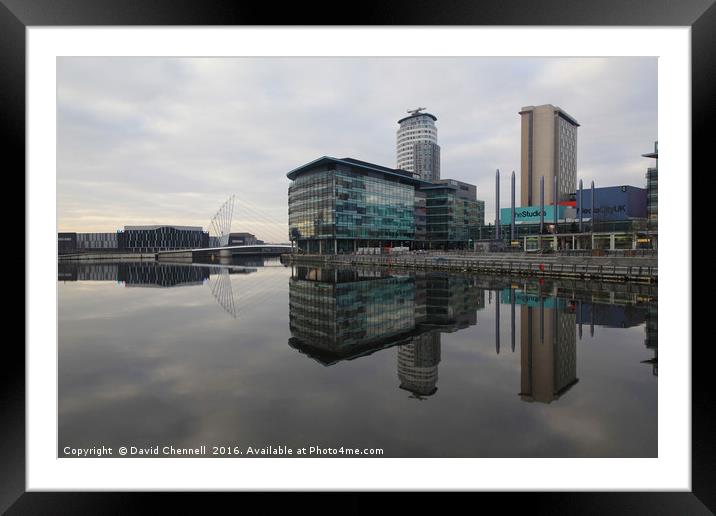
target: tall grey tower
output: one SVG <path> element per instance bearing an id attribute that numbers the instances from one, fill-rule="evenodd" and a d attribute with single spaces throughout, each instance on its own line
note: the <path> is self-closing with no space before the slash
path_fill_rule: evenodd
<path id="1" fill-rule="evenodd" d="M 397 168 L 413 172 L 421 179 L 428 181 L 435 181 L 440 179 L 440 148 L 437 142 L 437 129 L 434 123 L 437 119 L 434 115 L 420 112 L 426 108 L 418 108 L 414 110 L 408 110 L 409 116 L 398 121 L 400 127 L 397 132 L 397 143 L 396 147 L 397 159 Z"/>
<path id="2" fill-rule="evenodd" d="M 535 206 L 539 201 L 539 191 L 540 177 L 544 177 L 545 185 L 552 185 L 556 175 L 557 179 L 558 201 L 568 200 L 568 196 L 576 191 L 577 141 L 577 128 L 581 125 L 561 108 L 548 104 L 547 105 L 523 107 L 519 113 L 521 118 L 521 206 Z M 554 204 L 552 188 L 545 190 L 545 205 Z"/>

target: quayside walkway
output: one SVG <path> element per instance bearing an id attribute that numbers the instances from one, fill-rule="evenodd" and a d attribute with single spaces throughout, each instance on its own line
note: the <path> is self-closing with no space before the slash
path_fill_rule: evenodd
<path id="1" fill-rule="evenodd" d="M 534 255 L 519 253 L 476 253 L 454 254 L 447 253 L 421 256 L 416 254 L 394 255 L 321 255 L 285 254 L 281 258 L 291 264 L 311 264 L 331 266 L 369 266 L 429 270 L 480 272 L 496 274 L 596 279 L 604 281 L 634 281 L 650 283 L 656 282 L 658 278 L 657 258 L 649 256 L 582 256 Z"/>

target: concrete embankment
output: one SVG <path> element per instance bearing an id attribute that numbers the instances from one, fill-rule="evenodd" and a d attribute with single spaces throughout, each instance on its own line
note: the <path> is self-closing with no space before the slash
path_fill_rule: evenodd
<path id="1" fill-rule="evenodd" d="M 427 270 L 473 272 L 519 276 L 536 276 L 593 279 L 605 281 L 632 281 L 654 283 L 658 278 L 657 257 L 566 256 L 552 255 L 533 255 L 498 253 L 473 253 L 475 254 L 412 255 L 283 255 L 283 259 L 292 264 L 309 264 L 329 266 L 369 266 Z"/>
<path id="2" fill-rule="evenodd" d="M 156 257 L 156 253 L 81 253 L 77 254 L 58 255 L 58 261 L 111 261 L 115 262 L 120 261 L 155 261 Z"/>

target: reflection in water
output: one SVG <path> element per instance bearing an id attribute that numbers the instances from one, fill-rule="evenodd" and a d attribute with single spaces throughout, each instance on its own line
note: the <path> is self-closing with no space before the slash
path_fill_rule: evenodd
<path id="1" fill-rule="evenodd" d="M 398 376 L 400 380 L 400 388 L 412 393 L 411 397 L 422 400 L 424 397 L 433 395 L 437 391 L 438 367 L 440 360 L 441 343 L 439 331 L 431 331 L 413 339 L 411 343 L 398 346 Z"/>
<path id="2" fill-rule="evenodd" d="M 235 265 L 143 263 L 59 264 L 59 376 L 59 442 L 80 446 L 164 443 L 190 446 L 217 441 L 304 446 L 308 438 L 321 445 L 385 446 L 387 456 L 656 456 L 657 289 L 636 286 L 420 272 L 268 267 L 250 268 Z"/>
<path id="3" fill-rule="evenodd" d="M 652 366 L 652 372 L 654 376 L 658 376 L 658 312 L 657 303 L 649 304 L 646 315 L 646 326 L 645 324 L 646 333 L 645 344 L 648 349 L 652 350 L 653 354 L 653 358 L 641 362 L 653 365 Z"/>
<path id="4" fill-rule="evenodd" d="M 210 278 L 209 283 L 212 293 L 219 304 L 228 313 L 234 318 L 238 317 L 234 301 L 234 297 L 228 270 L 225 268 L 220 268 L 219 273 Z"/>
<path id="5" fill-rule="evenodd" d="M 476 278 L 451 276 L 446 273 L 419 273 L 415 274 L 320 268 L 300 266 L 293 268 L 289 285 L 290 345 L 326 366 L 368 355 L 389 347 L 398 346 L 398 374 L 401 389 L 409 390 L 419 400 L 436 393 L 440 359 L 441 333 L 457 331 L 477 323 L 477 311 L 485 309 L 485 290 L 490 305 L 494 299 L 491 285 L 479 284 Z M 647 347 L 654 350 L 655 358 L 644 362 L 653 364 L 656 375 L 656 303 L 633 304 L 632 295 L 622 299 L 623 304 L 606 304 L 600 301 L 616 302 L 613 291 L 604 299 L 597 297 L 595 302 L 550 295 L 540 285 L 521 288 L 516 285 L 494 290 L 495 354 L 500 355 L 501 323 L 500 304 L 510 304 L 510 349 L 514 353 L 516 345 L 516 305 L 520 308 L 521 400 L 549 403 L 560 398 L 577 383 L 577 334 L 581 340 L 583 320 L 590 321 L 590 335 L 594 337 L 594 327 L 625 328 L 643 324 L 651 312 L 654 324 L 647 324 Z"/>
<path id="6" fill-rule="evenodd" d="M 233 318 L 237 318 L 237 310 L 229 274 L 249 274 L 257 270 L 243 266 L 220 266 L 164 263 L 158 262 L 85 263 L 69 262 L 71 263 L 58 263 L 58 281 L 112 281 L 127 287 L 175 287 L 208 284 L 212 294 L 220 306 Z"/>
<path id="7" fill-rule="evenodd" d="M 538 308 L 526 304 L 521 307 L 521 389 L 520 396 L 522 400 L 548 403 L 559 398 L 578 382 L 576 374 L 576 315 L 566 308 L 563 299 L 546 299 L 541 296 Z M 534 317 L 537 310 L 539 317 Z"/>
<path id="8" fill-rule="evenodd" d="M 382 271 L 323 269 L 299 266 L 293 269 L 289 287 L 290 331 L 292 335 L 288 344 L 325 365 L 332 365 L 340 361 L 354 359 L 389 347 L 398 346 L 398 374 L 401 388 L 412 392 L 418 400 L 435 393 L 440 359 L 440 332 L 451 332 L 476 324 L 476 311 L 484 307 L 484 291 L 477 287 L 474 279 L 451 276 L 444 273 L 410 274 L 392 274 Z"/>

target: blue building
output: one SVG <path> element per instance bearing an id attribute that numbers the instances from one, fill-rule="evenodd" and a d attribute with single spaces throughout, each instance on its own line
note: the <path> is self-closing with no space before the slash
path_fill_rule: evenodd
<path id="1" fill-rule="evenodd" d="M 583 214 L 583 219 L 592 219 L 596 222 L 605 221 L 618 221 L 638 219 L 647 219 L 647 189 L 625 185 L 597 188 L 594 192 L 596 209 L 592 210 L 591 201 L 591 189 L 583 189 L 582 199 L 577 191 L 575 195 L 576 199 L 577 216 L 578 218 L 583 203 L 584 207 Z"/>

